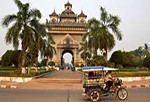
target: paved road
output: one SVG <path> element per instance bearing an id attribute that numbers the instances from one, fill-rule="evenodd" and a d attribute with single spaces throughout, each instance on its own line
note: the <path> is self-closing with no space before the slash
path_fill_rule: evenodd
<path id="1" fill-rule="evenodd" d="M 81 94 L 81 90 L 25 90 L 7 89 L 0 89 L 0 102 L 92 102 L 87 98 L 82 96 Z M 128 89 L 129 95 L 128 99 L 124 101 L 120 101 L 120 100 L 114 97 L 109 97 L 101 98 L 101 102 L 150 102 L 150 88 L 137 88 L 135 89 Z"/>
<path id="2" fill-rule="evenodd" d="M 73 72 L 70 70 L 59 70 L 61 71 L 56 71 L 50 74 L 48 74 L 42 77 L 42 78 L 46 78 L 57 79 L 61 79 L 59 78 L 64 79 L 81 79 L 82 78 L 82 74 L 78 72 Z"/>

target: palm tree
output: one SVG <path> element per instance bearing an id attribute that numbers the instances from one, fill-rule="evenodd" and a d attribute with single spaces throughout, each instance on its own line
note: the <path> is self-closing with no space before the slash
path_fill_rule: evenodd
<path id="1" fill-rule="evenodd" d="M 14 48 L 17 49 L 18 49 L 19 43 L 20 40 L 21 42 L 22 51 L 20 57 L 20 62 L 19 67 L 21 68 L 25 67 L 25 64 L 26 52 L 30 45 L 34 43 L 34 45 L 38 48 L 38 52 L 40 50 L 42 50 L 43 43 L 43 38 L 46 34 L 46 32 L 45 25 L 40 24 L 39 21 L 41 17 L 41 14 L 39 10 L 35 9 L 30 9 L 30 7 L 29 3 L 27 3 L 23 4 L 20 0 L 14 0 L 15 3 L 18 8 L 18 12 L 16 14 L 8 15 L 3 18 L 2 25 L 5 27 L 9 27 L 9 28 L 7 32 L 5 37 L 6 43 L 10 44 L 12 43 Z M 10 25 L 11 27 L 8 26 Z"/>
<path id="2" fill-rule="evenodd" d="M 45 39 L 45 43 L 46 47 L 45 45 L 44 49 L 41 53 L 42 56 L 47 57 L 48 61 L 47 59 L 47 66 L 48 64 L 50 61 L 50 59 L 51 61 L 54 55 L 55 53 L 56 55 L 56 50 L 54 46 L 55 43 L 52 37 L 49 33 L 47 33 L 47 37 L 49 38 Z"/>
<path id="3" fill-rule="evenodd" d="M 92 58 L 91 57 L 91 53 L 89 52 L 91 52 L 88 46 L 88 43 L 85 39 L 85 42 L 80 43 L 81 47 L 80 46 L 79 52 L 81 52 L 81 57 L 85 62 L 86 66 L 88 63 L 88 59 Z"/>
<path id="4" fill-rule="evenodd" d="M 86 38 L 90 39 L 88 40 L 88 44 L 90 48 L 91 49 L 93 54 L 96 55 L 97 55 L 97 50 L 99 45 L 100 47 L 100 43 L 96 41 L 100 40 L 99 39 L 98 37 L 100 34 L 100 23 L 97 19 L 93 18 L 89 20 L 87 26 L 87 30 L 88 30 Z"/>
<path id="5" fill-rule="evenodd" d="M 115 16 L 107 13 L 107 12 L 102 6 L 100 9 L 101 12 L 100 17 L 100 27 L 101 27 L 100 29 L 103 39 L 104 40 L 100 43 L 105 45 L 101 46 L 100 45 L 101 49 L 104 48 L 106 52 L 105 55 L 107 59 L 107 53 L 108 49 L 109 51 L 113 48 L 115 44 L 114 35 L 116 36 L 118 40 L 122 40 L 122 35 L 118 27 L 120 23 L 120 20 L 118 16 Z"/>
<path id="6" fill-rule="evenodd" d="M 87 33 L 84 35 L 83 40 L 86 40 L 84 39 L 89 38 L 89 42 L 88 43 L 92 46 L 88 46 L 91 48 L 94 55 L 94 56 L 97 55 L 97 50 L 99 49 L 101 50 L 103 49 L 107 52 L 105 53 L 104 54 L 107 59 L 107 55 L 108 51 L 109 51 L 115 46 L 115 42 L 114 35 L 116 36 L 118 40 L 121 40 L 122 39 L 122 35 L 118 27 L 118 26 L 120 22 L 120 20 L 118 16 L 114 16 L 110 14 L 107 13 L 105 9 L 101 7 L 100 9 L 101 13 L 100 16 L 100 20 L 94 19 L 96 18 L 93 18 L 88 21 L 87 28 Z"/>
<path id="7" fill-rule="evenodd" d="M 144 47 L 144 52 L 143 50 L 145 57 L 146 57 L 150 55 L 150 51 L 149 47 L 145 42 Z"/>

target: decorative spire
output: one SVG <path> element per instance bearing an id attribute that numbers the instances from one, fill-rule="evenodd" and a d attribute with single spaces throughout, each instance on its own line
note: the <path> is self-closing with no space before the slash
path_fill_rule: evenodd
<path id="1" fill-rule="evenodd" d="M 71 6 L 72 8 L 72 5 L 69 1 L 69 0 L 68 1 L 65 5 L 65 8 L 67 6 Z"/>
<path id="2" fill-rule="evenodd" d="M 55 11 L 55 7 L 54 10 L 52 14 L 49 15 L 51 16 L 58 16 L 58 15 Z"/>
<path id="3" fill-rule="evenodd" d="M 86 17 L 88 16 L 84 14 L 82 9 L 81 12 L 78 16 L 79 17 Z"/>

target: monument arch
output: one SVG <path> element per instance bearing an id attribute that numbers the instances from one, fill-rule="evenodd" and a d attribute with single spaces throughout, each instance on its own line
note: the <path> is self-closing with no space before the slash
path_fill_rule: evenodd
<path id="1" fill-rule="evenodd" d="M 55 54 L 52 60 L 57 64 L 55 65 L 61 65 L 62 63 L 62 54 L 65 52 L 70 52 L 73 58 L 73 63 L 74 65 L 79 64 L 84 64 L 85 62 L 81 59 L 80 54 L 78 51 L 79 50 L 81 41 L 83 36 L 86 32 L 86 20 L 87 16 L 83 13 L 83 11 L 78 15 L 73 12 L 72 9 L 72 5 L 69 1 L 64 5 L 65 9 L 63 12 L 58 15 L 55 10 L 54 10 L 52 14 L 48 15 L 50 16 L 49 24 L 51 28 L 49 31 L 49 32 L 53 37 L 56 44 L 55 43 L 56 52 L 56 56 Z"/>

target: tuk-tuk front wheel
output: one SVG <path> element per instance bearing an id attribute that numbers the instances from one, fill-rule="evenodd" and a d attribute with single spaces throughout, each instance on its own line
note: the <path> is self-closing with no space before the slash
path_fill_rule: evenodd
<path id="1" fill-rule="evenodd" d="M 120 88 L 117 93 L 118 98 L 121 100 L 125 100 L 127 98 L 128 94 L 127 90 L 124 88 Z"/>
<path id="2" fill-rule="evenodd" d="M 96 90 L 93 90 L 90 94 L 90 99 L 94 102 L 98 101 L 100 98 L 100 92 Z"/>

